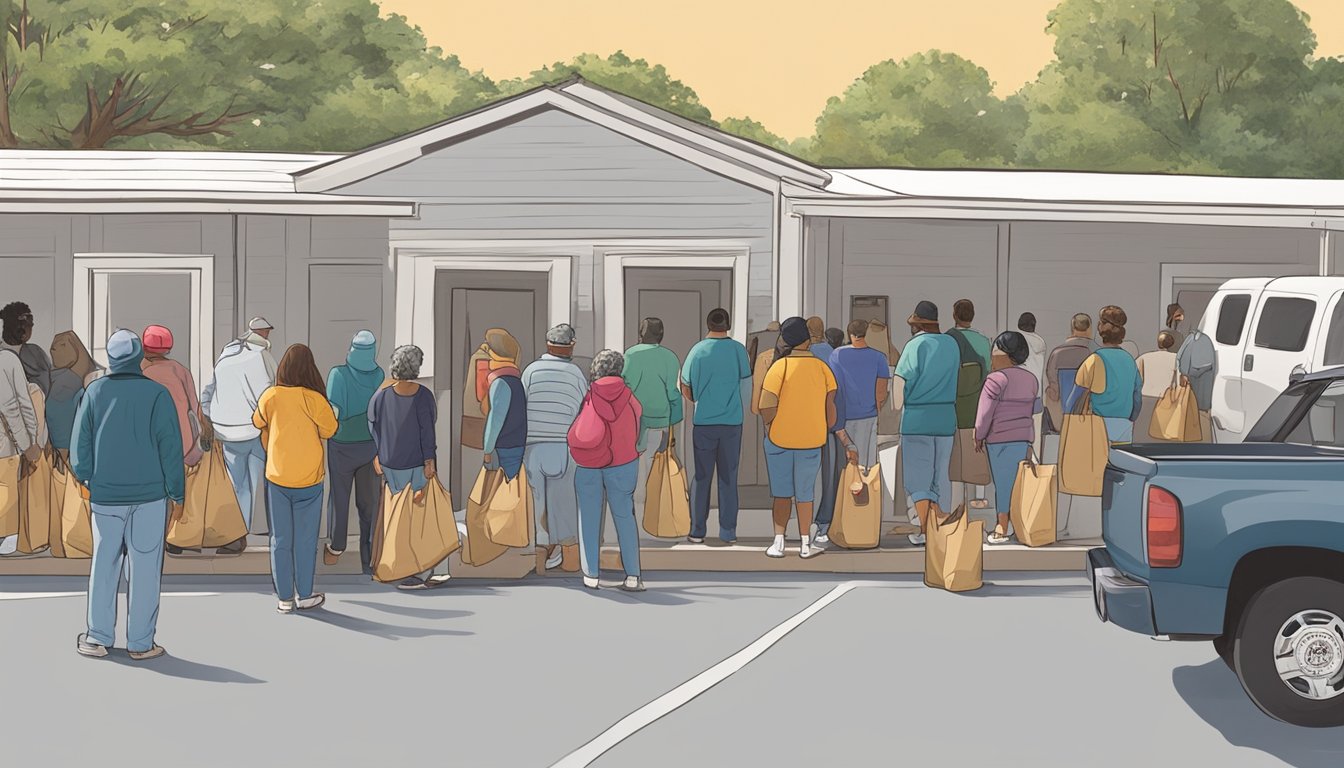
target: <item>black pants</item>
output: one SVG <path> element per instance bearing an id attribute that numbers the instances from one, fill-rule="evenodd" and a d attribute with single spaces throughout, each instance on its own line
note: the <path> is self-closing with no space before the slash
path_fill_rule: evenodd
<path id="1" fill-rule="evenodd" d="M 815 515 L 815 521 L 820 533 L 825 533 L 832 522 L 838 498 L 839 485 L 847 458 L 839 439 L 834 433 L 830 433 L 822 449 L 821 462 L 821 491 Z"/>
<path id="2" fill-rule="evenodd" d="M 378 513 L 380 485 L 372 463 L 378 451 L 372 441 L 357 443 L 339 443 L 329 440 L 327 453 L 330 482 L 328 531 L 332 550 L 343 551 L 347 548 L 347 529 L 349 517 L 352 483 L 359 518 L 361 563 L 367 571 L 370 566 L 373 527 Z"/>
<path id="3" fill-rule="evenodd" d="M 719 511 L 719 537 L 726 541 L 736 541 L 739 506 L 738 479 L 742 439 L 742 425 L 697 425 L 692 428 L 694 469 L 692 488 L 692 517 L 691 536 L 702 539 L 706 534 L 710 507 L 711 485 L 717 471 Z"/>

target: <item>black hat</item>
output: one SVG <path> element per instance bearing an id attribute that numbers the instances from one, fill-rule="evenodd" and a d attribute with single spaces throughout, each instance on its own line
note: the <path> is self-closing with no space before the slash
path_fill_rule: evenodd
<path id="1" fill-rule="evenodd" d="M 914 312 L 910 319 L 911 322 L 926 322 L 937 323 L 939 320 L 937 306 L 932 302 L 925 300 L 918 303 Z"/>
<path id="2" fill-rule="evenodd" d="M 795 347 L 810 341 L 811 335 L 805 320 L 800 317 L 791 317 L 780 323 L 780 338 L 788 346 Z"/>

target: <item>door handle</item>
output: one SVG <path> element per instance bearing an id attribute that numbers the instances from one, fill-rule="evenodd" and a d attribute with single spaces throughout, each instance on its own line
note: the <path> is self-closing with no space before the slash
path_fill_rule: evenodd
<path id="1" fill-rule="evenodd" d="M 1243 370 L 1247 372 L 1252 371 L 1254 367 L 1254 355 L 1250 354 L 1244 356 L 1244 361 Z"/>

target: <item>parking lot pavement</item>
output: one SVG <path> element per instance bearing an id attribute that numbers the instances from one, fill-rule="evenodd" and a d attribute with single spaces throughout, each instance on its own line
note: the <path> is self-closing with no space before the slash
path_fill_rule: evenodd
<path id="1" fill-rule="evenodd" d="M 303 616 L 279 616 L 262 580 L 171 579 L 162 606 L 159 638 L 171 657 L 136 665 L 119 652 L 102 662 L 79 658 L 72 648 L 85 612 L 78 579 L 6 579 L 0 590 L 5 665 L 0 709 L 6 765 L 47 765 L 56 753 L 72 765 L 135 753 L 140 765 L 410 765 L 429 761 L 472 766 L 742 766 L 887 765 L 914 760 L 943 765 L 1106 765 L 1338 766 L 1344 753 L 1344 733 L 1302 731 L 1267 720 L 1249 702 L 1207 644 L 1158 643 L 1096 622 L 1084 580 L 1068 574 L 1004 575 L 976 594 L 954 595 L 925 589 L 913 576 L 870 579 L 835 596 L 844 578 L 790 575 L 659 574 L 647 593 L 590 592 L 561 579 L 462 583 L 435 592 L 400 593 L 356 580 L 327 580 L 328 609 Z M 604 754 L 574 753 L 592 740 L 611 747 Z"/>

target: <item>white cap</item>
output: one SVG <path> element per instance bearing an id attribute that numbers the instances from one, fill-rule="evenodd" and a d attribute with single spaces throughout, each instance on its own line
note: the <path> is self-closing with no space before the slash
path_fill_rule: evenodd
<path id="1" fill-rule="evenodd" d="M 258 316 L 250 320 L 248 324 L 248 329 L 252 331 L 266 330 L 270 330 L 274 328 L 265 318 Z"/>

